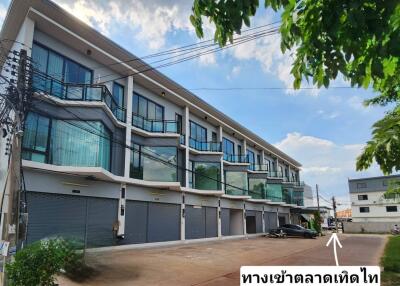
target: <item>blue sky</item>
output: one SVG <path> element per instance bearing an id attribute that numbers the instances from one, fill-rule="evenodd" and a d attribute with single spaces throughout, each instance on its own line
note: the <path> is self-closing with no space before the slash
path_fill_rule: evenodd
<path id="1" fill-rule="evenodd" d="M 271 36 L 247 43 L 225 51 L 162 69 L 163 73 L 187 88 L 272 87 L 280 87 L 280 90 L 195 91 L 196 94 L 214 106 L 292 156 L 303 164 L 302 178 L 311 185 L 319 184 L 323 195 L 327 198 L 335 195 L 345 204 L 348 200 L 347 178 L 381 174 L 376 165 L 366 172 L 355 172 L 355 159 L 370 136 L 370 127 L 375 121 L 383 116 L 385 109 L 380 107 L 366 108 L 362 106 L 362 101 L 375 95 L 369 90 L 359 89 L 330 89 L 293 91 L 284 89 L 292 86 L 292 80 L 289 74 L 291 61 L 290 54 L 282 55 L 279 48 L 279 36 Z M 56 2 L 79 18 L 136 55 L 141 56 L 193 43 L 198 41 L 188 19 L 192 1 L 188 0 L 96 0 L 56 0 Z M 266 10 L 261 7 L 252 21 L 252 26 L 258 26 L 279 20 L 279 15 Z M 0 0 L 0 19 L 4 18 L 9 0 Z M 206 39 L 212 37 L 212 26 L 207 24 L 205 28 Z M 339 79 L 331 86 L 349 86 L 343 80 Z"/>

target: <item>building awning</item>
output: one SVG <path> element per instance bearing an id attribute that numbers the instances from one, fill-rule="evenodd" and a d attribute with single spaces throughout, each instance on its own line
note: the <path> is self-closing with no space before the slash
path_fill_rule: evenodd
<path id="1" fill-rule="evenodd" d="M 311 217 L 311 215 L 307 214 L 301 214 L 301 215 L 306 221 L 310 221 Z"/>

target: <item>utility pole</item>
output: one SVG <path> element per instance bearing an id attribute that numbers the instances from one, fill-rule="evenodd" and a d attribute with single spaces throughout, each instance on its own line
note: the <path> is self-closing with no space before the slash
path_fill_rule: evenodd
<path id="1" fill-rule="evenodd" d="M 337 220 L 336 205 L 336 201 L 334 195 L 332 198 L 332 202 L 334 214 L 335 224 L 336 233 L 338 233 L 338 225 Z"/>
<path id="2" fill-rule="evenodd" d="M 319 188 L 318 184 L 316 184 L 316 188 L 317 200 L 317 209 L 320 214 L 320 208 L 319 193 Z"/>
<path id="3" fill-rule="evenodd" d="M 4 209 L 5 213 L 2 234 L 3 241 L 9 242 L 9 248 L 14 254 L 17 249 L 19 242 L 18 234 L 19 234 L 20 210 L 21 172 L 21 159 L 22 145 L 23 125 L 28 97 L 30 90 L 30 84 L 29 75 L 27 71 L 28 67 L 28 60 L 26 50 L 21 50 L 18 52 L 19 58 L 15 60 L 18 64 L 16 87 L 10 87 L 8 90 L 8 96 L 15 101 L 14 120 L 12 135 L 9 170 L 9 174 L 7 178 L 5 194 L 6 195 Z M 6 256 L 6 261 L 10 261 L 10 256 Z"/>

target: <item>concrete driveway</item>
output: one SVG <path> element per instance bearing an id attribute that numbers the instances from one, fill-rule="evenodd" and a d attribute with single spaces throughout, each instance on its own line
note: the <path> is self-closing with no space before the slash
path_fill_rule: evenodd
<path id="1" fill-rule="evenodd" d="M 205 243 L 187 244 L 158 248 L 117 251 L 110 251 L 102 253 L 91 253 L 88 257 L 89 264 L 97 271 L 91 278 L 81 283 L 73 282 L 63 277 L 58 280 L 61 285 L 163 285 L 239 285 L 239 271 L 241 265 L 335 265 L 332 249 L 325 246 L 329 236 L 320 238 L 313 239 L 290 238 L 286 239 L 256 238 L 249 239 L 214 241 Z M 343 246 L 339 251 L 339 261 L 341 265 L 378 265 L 386 240 L 386 236 L 374 235 L 344 235 L 339 236 Z"/>

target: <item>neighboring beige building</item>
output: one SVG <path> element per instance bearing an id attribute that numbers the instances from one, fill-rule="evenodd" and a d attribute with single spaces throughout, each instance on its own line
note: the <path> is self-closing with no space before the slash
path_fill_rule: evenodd
<path id="1" fill-rule="evenodd" d="M 336 214 L 337 218 L 341 218 L 342 219 L 347 218 L 351 218 L 352 216 L 352 212 L 351 207 L 350 209 L 340 210 L 342 211 L 337 211 Z"/>

